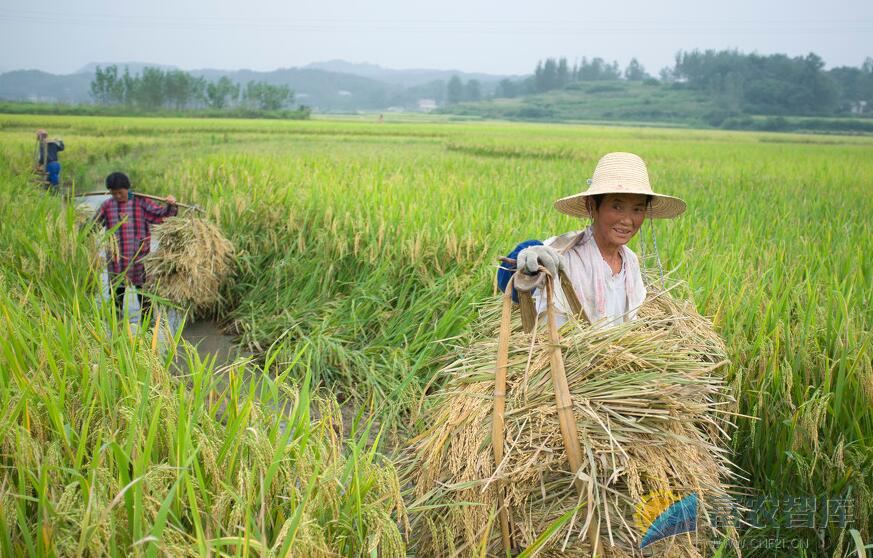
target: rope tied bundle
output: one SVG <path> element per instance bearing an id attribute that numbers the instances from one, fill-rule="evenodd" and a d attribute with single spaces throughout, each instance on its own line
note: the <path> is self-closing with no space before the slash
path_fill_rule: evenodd
<path id="1" fill-rule="evenodd" d="M 640 509 L 652 494 L 694 495 L 701 510 L 697 533 L 670 538 L 652 544 L 657 556 L 706 556 L 709 540 L 723 536 L 709 520 L 716 504 L 727 500 L 732 471 L 727 456 L 734 403 L 723 380 L 727 362 L 725 347 L 709 322 L 697 313 L 689 302 L 675 300 L 666 292 L 652 290 L 637 319 L 608 329 L 596 329 L 579 319 L 564 325 L 557 343 L 552 328 L 525 333 L 518 318 L 509 319 L 506 302 L 485 304 L 467 345 L 456 360 L 443 369 L 447 388 L 432 397 L 423 421 L 430 427 L 410 442 L 407 452 L 407 478 L 415 487 L 417 499 L 414 526 L 419 554 L 444 556 L 463 548 L 470 554 L 480 547 L 491 519 L 496 518 L 487 539 L 489 556 L 531 546 L 561 516 L 571 516 L 544 544 L 546 555 L 591 556 L 596 544 L 603 556 L 637 556 L 643 536 L 639 523 Z M 562 354 L 565 382 L 556 368 L 556 354 Z"/>

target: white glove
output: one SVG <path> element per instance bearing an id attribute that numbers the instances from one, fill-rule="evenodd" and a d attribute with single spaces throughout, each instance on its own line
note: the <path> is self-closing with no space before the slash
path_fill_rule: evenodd
<path id="1" fill-rule="evenodd" d="M 559 252 L 550 246 L 539 245 L 525 248 L 518 254 L 517 261 L 517 269 L 521 270 L 523 273 L 536 274 L 540 265 L 546 268 L 553 277 L 556 276 L 558 271 L 564 269 L 564 264 L 563 259 Z"/>

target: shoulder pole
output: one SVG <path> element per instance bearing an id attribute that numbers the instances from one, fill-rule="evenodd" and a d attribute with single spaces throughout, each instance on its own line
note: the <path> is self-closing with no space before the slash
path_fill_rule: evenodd
<path id="1" fill-rule="evenodd" d="M 511 317 L 513 278 L 510 278 L 503 299 L 495 373 L 494 404 L 492 423 L 492 443 L 495 462 L 495 475 L 504 458 L 505 431 L 504 433 L 506 387 L 506 380 L 508 364 L 508 351 L 511 328 Z M 512 547 L 509 512 L 504 497 L 504 487 L 500 479 L 495 479 L 495 487 L 497 498 L 498 514 L 504 551 L 507 556 L 511 555 Z"/>
<path id="2" fill-rule="evenodd" d="M 574 477 L 574 484 L 581 497 L 585 492 L 585 488 L 578 473 L 582 465 L 582 454 L 572 402 L 561 349 L 560 339 L 554 307 L 554 290 L 553 281 L 549 280 L 546 283 L 547 309 L 547 317 L 551 356 L 551 377 L 554 389 L 559 423 L 567 457 Z M 597 510 L 589 498 L 588 509 L 590 523 L 586 534 L 594 557 L 602 556 L 599 538 L 599 523 L 597 519 Z M 544 268 L 540 273 L 549 274 Z"/>

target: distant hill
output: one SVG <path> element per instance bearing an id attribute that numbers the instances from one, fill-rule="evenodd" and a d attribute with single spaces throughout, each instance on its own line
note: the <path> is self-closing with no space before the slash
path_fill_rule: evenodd
<path id="1" fill-rule="evenodd" d="M 514 78 L 518 76 L 477 73 L 470 73 L 457 70 L 411 69 L 389 69 L 378 65 L 366 63 L 354 63 L 341 60 L 328 61 L 312 63 L 304 67 L 305 68 L 355 75 L 369 78 L 392 84 L 408 87 L 427 84 L 436 81 L 447 81 L 455 75 L 464 80 L 476 79 L 485 84 L 495 83 L 505 78 Z"/>
<path id="2" fill-rule="evenodd" d="M 353 75 L 310 69 L 287 68 L 266 72 L 247 70 L 230 71 L 210 69 L 189 71 L 194 76 L 202 76 L 211 81 L 216 80 L 223 76 L 242 84 L 252 81 L 262 81 L 275 85 L 288 85 L 295 93 L 296 102 L 327 111 L 377 110 L 389 106 L 391 97 L 401 92 L 401 88 L 363 77 Z"/>
<path id="3" fill-rule="evenodd" d="M 94 74 L 79 73 L 68 75 L 56 75 L 37 70 L 16 70 L 0 74 L 0 99 L 38 102 L 67 103 L 71 104 L 76 103 L 89 102 L 90 83 Z"/>
<path id="4" fill-rule="evenodd" d="M 94 74 L 98 66 L 103 67 L 109 66 L 114 64 L 120 68 L 127 67 L 132 74 L 140 73 L 145 67 L 156 67 L 165 70 L 171 70 L 178 69 L 178 66 L 157 64 L 132 61 L 134 62 L 91 62 L 78 69 L 75 73 Z"/>
<path id="5" fill-rule="evenodd" d="M 259 72 L 248 70 L 231 71 L 206 69 L 190 71 L 191 75 L 202 76 L 211 81 L 224 76 L 242 84 L 252 80 L 264 81 L 276 85 L 287 85 L 295 91 L 296 102 L 327 111 L 377 110 L 390 105 L 392 99 L 402 92 L 402 88 L 358 76 L 307 69 L 282 69 L 269 72 Z M 95 74 L 91 71 L 65 75 L 55 75 L 33 70 L 17 71 L 0 74 L 0 99 L 66 103 L 91 103 L 90 84 Z M 96 64 L 90 64 L 82 69 L 96 68 Z M 130 69 L 134 74 L 141 70 Z"/>
<path id="6" fill-rule="evenodd" d="M 302 68 L 288 68 L 271 71 L 204 69 L 188 71 L 195 76 L 202 76 L 211 81 L 225 76 L 243 85 L 252 80 L 264 81 L 276 85 L 288 85 L 295 93 L 296 102 L 324 112 L 342 112 L 362 110 L 383 110 L 393 107 L 416 109 L 419 99 L 427 98 L 442 103 L 445 92 L 445 82 L 455 74 L 465 80 L 476 79 L 483 83 L 482 90 L 486 95 L 494 90 L 494 84 L 505 76 L 426 69 L 404 70 L 389 69 L 370 64 L 357 64 L 336 60 L 309 65 Z M 19 101 L 31 101 L 74 104 L 91 102 L 90 84 L 97 66 L 106 67 L 111 63 L 88 63 L 73 74 L 57 75 L 35 70 L 20 70 L 0 74 L 0 99 Z M 147 66 L 175 69 L 174 67 L 140 62 L 116 63 L 121 72 L 125 66 L 135 75 Z"/>

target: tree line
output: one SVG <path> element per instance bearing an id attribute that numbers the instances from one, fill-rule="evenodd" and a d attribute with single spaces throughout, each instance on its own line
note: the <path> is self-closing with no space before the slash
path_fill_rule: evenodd
<path id="1" fill-rule="evenodd" d="M 477 101 L 482 98 L 481 83 L 475 79 L 470 79 L 465 83 L 455 74 L 448 82 L 446 86 L 446 103 L 453 104 L 460 102 Z"/>
<path id="2" fill-rule="evenodd" d="M 570 65 L 566 58 L 549 58 L 538 62 L 532 75 L 520 80 L 504 79 L 497 84 L 494 97 L 510 98 L 541 93 L 571 87 L 578 83 L 622 80 L 648 83 L 654 85 L 665 83 L 677 88 L 688 88 L 704 92 L 713 98 L 728 113 L 803 115 L 873 114 L 873 58 L 868 57 L 860 67 L 841 67 L 825 70 L 823 60 L 815 54 L 793 57 L 782 54 L 764 55 L 742 53 L 736 50 L 695 50 L 676 54 L 674 66 L 661 68 L 657 78 L 649 74 L 636 57 L 622 70 L 617 62 L 610 63 L 599 57 L 589 59 L 584 57 Z M 475 100 L 464 93 L 466 86 L 455 84 L 455 96 L 447 95 L 448 103 Z"/>
<path id="3" fill-rule="evenodd" d="M 178 111 L 202 108 L 216 109 L 241 108 L 268 111 L 276 111 L 292 106 L 295 93 L 286 85 L 275 85 L 260 81 L 250 81 L 243 86 L 224 76 L 214 82 L 202 77 L 197 77 L 178 69 L 165 70 L 155 67 L 145 67 L 140 74 L 131 75 L 127 68 L 121 74 L 116 64 L 102 68 L 98 66 L 90 86 L 90 94 L 96 104 L 110 106 L 114 105 L 149 110 L 169 109 Z"/>
<path id="4" fill-rule="evenodd" d="M 494 97 L 509 98 L 561 89 L 572 83 L 583 81 L 601 81 L 625 79 L 632 81 L 640 81 L 652 78 L 636 59 L 632 59 L 623 72 L 617 62 L 609 63 L 598 57 L 590 59 L 584 57 L 570 66 L 566 58 L 551 58 L 538 62 L 533 75 L 521 80 L 503 79 L 497 84 Z M 446 103 L 451 104 L 460 102 L 477 101 L 483 97 L 481 83 L 474 79 L 465 82 L 457 76 L 453 76 L 446 85 Z"/>
<path id="5" fill-rule="evenodd" d="M 783 54 L 763 55 L 742 53 L 735 50 L 679 52 L 672 73 L 673 79 L 685 82 L 688 87 L 708 93 L 727 109 L 741 112 L 767 114 L 824 115 L 873 112 L 873 58 L 867 58 L 859 68 L 841 67 L 825 70 L 825 63 L 818 55 L 811 53 L 805 56 L 789 57 Z"/>

